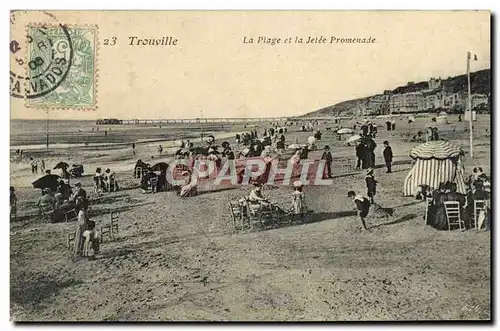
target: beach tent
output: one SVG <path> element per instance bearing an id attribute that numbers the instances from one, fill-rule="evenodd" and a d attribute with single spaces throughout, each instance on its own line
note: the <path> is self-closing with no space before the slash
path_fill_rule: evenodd
<path id="1" fill-rule="evenodd" d="M 404 180 L 404 196 L 415 196 L 419 185 L 427 185 L 432 189 L 437 189 L 440 183 L 449 181 L 457 183 L 458 193 L 466 194 L 466 188 L 464 172 L 460 158 L 463 153 L 460 148 L 446 141 L 429 141 L 412 149 L 409 154 L 416 162 Z"/>

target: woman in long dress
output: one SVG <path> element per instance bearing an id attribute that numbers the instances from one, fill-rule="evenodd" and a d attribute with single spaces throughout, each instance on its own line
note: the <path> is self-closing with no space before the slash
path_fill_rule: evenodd
<path id="1" fill-rule="evenodd" d="M 189 197 L 196 196 L 197 194 L 197 183 L 198 179 L 196 170 L 197 169 L 193 168 L 193 172 L 191 173 L 187 171 L 183 172 L 183 175 L 189 175 L 188 177 L 188 181 L 186 185 L 182 186 L 180 194 L 181 197 Z"/>
<path id="2" fill-rule="evenodd" d="M 297 180 L 294 184 L 294 191 L 292 195 L 292 205 L 291 209 L 292 213 L 292 218 L 293 222 L 300 221 L 301 223 L 304 219 L 304 216 L 307 212 L 307 205 L 305 199 L 305 195 L 303 191 L 303 183 Z"/>
<path id="3" fill-rule="evenodd" d="M 446 212 L 444 204 L 447 196 L 445 190 L 446 188 L 444 183 L 441 183 L 438 190 L 435 190 L 433 194 L 433 201 L 434 209 L 433 207 L 434 214 L 433 212 L 432 222 L 430 225 L 439 230 L 444 230 L 448 228 L 447 221 Z"/>
<path id="4" fill-rule="evenodd" d="M 87 229 L 89 219 L 85 209 L 78 205 L 75 209 L 78 211 L 77 226 L 75 235 L 74 248 L 74 257 L 81 256 L 83 253 L 85 239 L 83 236 L 83 234 Z"/>

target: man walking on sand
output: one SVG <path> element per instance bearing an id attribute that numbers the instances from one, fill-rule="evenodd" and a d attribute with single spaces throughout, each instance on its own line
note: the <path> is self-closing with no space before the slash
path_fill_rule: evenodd
<path id="1" fill-rule="evenodd" d="M 370 205 L 370 203 L 368 199 L 362 196 L 358 195 L 353 191 L 352 190 L 348 192 L 348 197 L 353 199 L 353 201 L 356 205 L 357 213 L 358 211 L 358 216 L 360 217 L 362 226 L 362 230 L 367 230 L 365 219 L 367 216 L 369 211 Z"/>
<path id="2" fill-rule="evenodd" d="M 384 141 L 383 143 L 385 147 L 383 151 L 383 154 L 385 162 L 387 169 L 386 173 L 392 173 L 392 164 L 393 154 L 392 149 L 389 145 L 389 143 L 388 141 Z"/>

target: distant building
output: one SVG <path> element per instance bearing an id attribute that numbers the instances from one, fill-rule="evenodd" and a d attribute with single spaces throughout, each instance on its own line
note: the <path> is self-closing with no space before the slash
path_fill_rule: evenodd
<path id="1" fill-rule="evenodd" d="M 428 83 L 429 85 L 429 90 L 434 90 L 440 87 L 441 87 L 441 79 L 440 77 L 436 79 L 437 78 L 431 77 Z"/>
<path id="2" fill-rule="evenodd" d="M 395 94 L 391 96 L 389 104 L 390 109 L 390 113 L 407 113 L 423 111 L 425 104 L 425 99 L 423 96 L 422 92 L 408 92 L 410 93 L 399 94 Z"/>
<path id="3" fill-rule="evenodd" d="M 435 94 L 431 94 L 425 95 L 424 100 L 424 110 L 431 110 L 440 108 L 444 108 L 443 106 L 443 102 L 442 95 L 439 93 L 433 93 Z"/>
<path id="4" fill-rule="evenodd" d="M 357 113 L 361 116 L 378 115 L 387 113 L 388 105 L 390 98 L 390 94 L 379 94 L 370 97 L 366 100 L 358 103 L 357 108 Z"/>
<path id="5" fill-rule="evenodd" d="M 489 99 L 487 95 L 483 94 L 472 94 L 471 97 L 471 105 L 472 109 L 476 108 L 480 106 L 484 106 L 488 105 Z"/>
<path id="6" fill-rule="evenodd" d="M 463 94 L 461 93 L 454 93 L 450 94 L 445 94 L 443 97 L 442 108 L 449 109 L 450 109 L 458 105 L 463 106 L 464 106 L 463 99 Z"/>

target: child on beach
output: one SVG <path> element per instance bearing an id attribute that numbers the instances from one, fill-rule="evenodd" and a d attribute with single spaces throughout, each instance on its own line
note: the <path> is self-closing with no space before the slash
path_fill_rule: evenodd
<path id="1" fill-rule="evenodd" d="M 367 190 L 367 194 L 370 200 L 370 204 L 374 204 L 374 197 L 376 194 L 376 186 L 378 182 L 375 179 L 373 173 L 374 169 L 370 167 L 367 171 L 365 179 Z"/>
<path id="2" fill-rule="evenodd" d="M 83 256 L 93 260 L 96 254 L 99 254 L 100 246 L 99 248 L 100 236 L 99 232 L 95 228 L 95 221 L 87 221 L 87 230 L 84 231 L 82 236 L 85 240 L 83 247 Z"/>
<path id="3" fill-rule="evenodd" d="M 360 217 L 362 225 L 362 230 L 367 230 L 365 219 L 367 217 L 370 207 L 370 201 L 366 198 L 362 196 L 358 195 L 353 191 L 352 190 L 348 192 L 348 197 L 353 199 L 353 202 L 356 204 L 356 208 L 358 212 L 358 216 Z"/>

